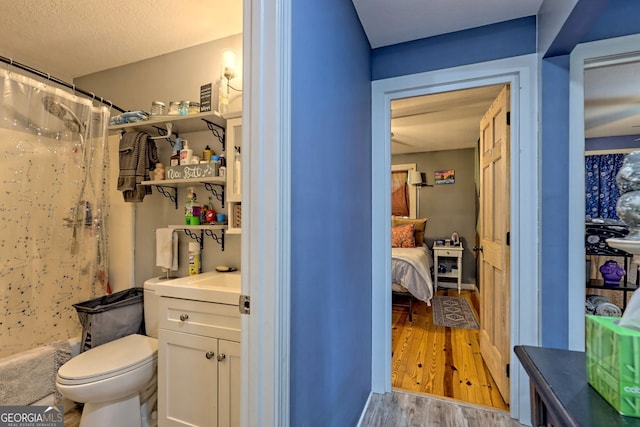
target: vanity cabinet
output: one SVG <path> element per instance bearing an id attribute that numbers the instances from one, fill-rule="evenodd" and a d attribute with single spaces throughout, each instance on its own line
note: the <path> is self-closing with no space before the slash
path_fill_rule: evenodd
<path id="1" fill-rule="evenodd" d="M 159 326 L 158 370 L 158 427 L 173 426 L 240 426 L 240 314 L 237 305 L 224 304 L 167 297 L 160 297 L 159 302 L 160 315 Z"/>

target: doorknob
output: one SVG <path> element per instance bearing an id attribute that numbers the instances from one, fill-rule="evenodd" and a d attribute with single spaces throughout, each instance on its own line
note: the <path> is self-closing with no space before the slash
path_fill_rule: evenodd
<path id="1" fill-rule="evenodd" d="M 474 251 L 479 252 L 483 252 L 483 248 L 482 246 L 478 247 L 475 247 L 475 246 L 471 249 Z"/>

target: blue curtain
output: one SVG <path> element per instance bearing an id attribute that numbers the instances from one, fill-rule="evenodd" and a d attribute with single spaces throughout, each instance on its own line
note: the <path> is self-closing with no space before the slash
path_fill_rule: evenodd
<path id="1" fill-rule="evenodd" d="M 585 162 L 586 218 L 600 218 L 619 219 L 616 213 L 616 204 L 620 194 L 619 190 L 616 184 L 616 175 L 621 167 L 625 154 L 606 154 L 604 155 L 591 155 L 585 156 Z"/>

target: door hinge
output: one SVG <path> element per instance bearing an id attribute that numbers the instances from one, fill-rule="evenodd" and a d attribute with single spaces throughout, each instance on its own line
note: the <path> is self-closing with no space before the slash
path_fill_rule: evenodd
<path id="1" fill-rule="evenodd" d="M 510 119 L 511 117 L 510 112 L 507 112 L 506 115 L 506 125 L 509 126 L 510 126 Z"/>
<path id="2" fill-rule="evenodd" d="M 509 378 L 510 378 L 510 364 L 508 364 L 510 363 L 506 364 L 506 377 Z"/>
<path id="3" fill-rule="evenodd" d="M 239 298 L 239 310 L 241 314 L 250 314 L 250 296 L 248 295 L 240 295 Z"/>

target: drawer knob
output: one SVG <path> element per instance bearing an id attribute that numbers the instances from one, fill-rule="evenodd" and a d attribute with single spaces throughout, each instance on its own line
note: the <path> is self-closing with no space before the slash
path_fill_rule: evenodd
<path id="1" fill-rule="evenodd" d="M 217 357 L 218 362 L 221 362 L 225 360 L 226 356 L 225 354 L 219 354 Z"/>
<path id="2" fill-rule="evenodd" d="M 208 351 L 205 355 L 205 357 L 208 359 L 212 359 L 214 356 L 214 352 L 209 351 L 209 353 Z M 219 360 L 219 355 L 218 358 Z"/>
<path id="3" fill-rule="evenodd" d="M 184 321 L 188 320 L 189 317 L 188 314 L 181 314 L 179 317 L 180 320 L 184 322 Z"/>

